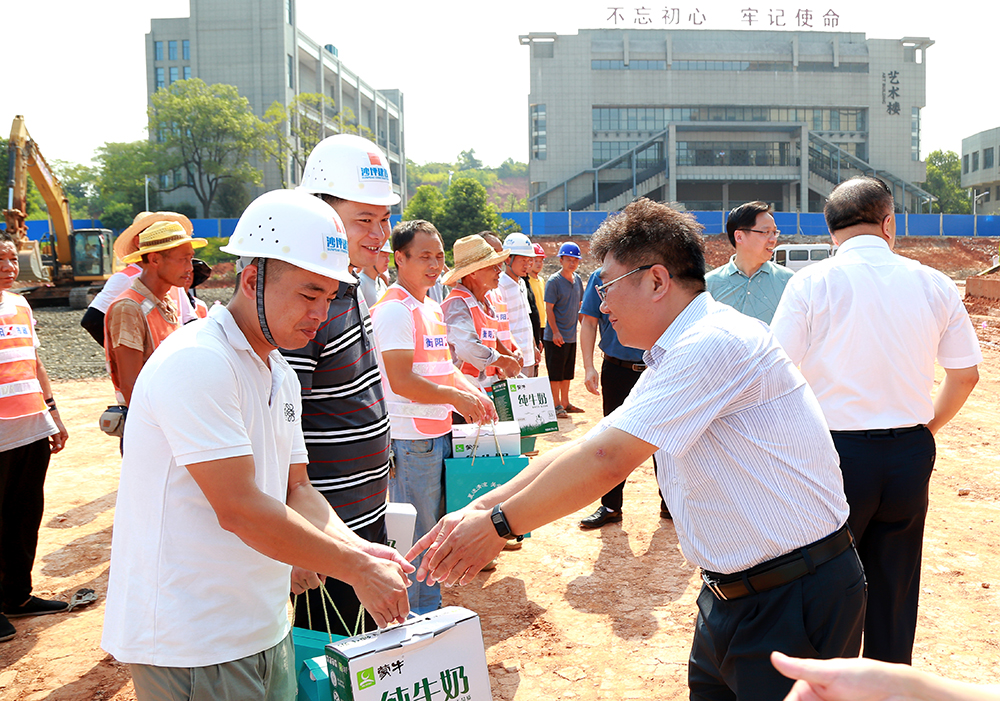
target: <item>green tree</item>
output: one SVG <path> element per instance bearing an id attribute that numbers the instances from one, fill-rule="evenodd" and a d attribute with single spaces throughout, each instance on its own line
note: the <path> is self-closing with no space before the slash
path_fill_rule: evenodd
<path id="1" fill-rule="evenodd" d="M 460 152 L 458 156 L 456 165 L 458 170 L 478 170 L 483 168 L 483 163 L 475 155 L 475 148 Z"/>
<path id="2" fill-rule="evenodd" d="M 248 162 L 252 154 L 266 151 L 261 120 L 254 115 L 247 99 L 239 95 L 235 86 L 220 84 L 209 86 L 199 78 L 178 81 L 152 94 L 149 110 L 149 129 L 157 144 L 155 163 L 159 173 L 180 173 L 166 192 L 188 187 L 193 191 L 201 206 L 203 217 L 208 218 L 220 185 L 227 180 L 257 184 L 262 182 L 262 173 Z"/>
<path id="3" fill-rule="evenodd" d="M 326 137 L 339 133 L 353 133 L 373 140 L 374 134 L 370 129 L 357 123 L 354 113 L 348 108 L 338 111 L 334 100 L 324 94 L 312 93 L 300 93 L 290 102 L 287 109 L 281 102 L 276 101 L 267 109 L 261 122 L 261 132 L 263 139 L 263 154 L 278 165 L 283 187 L 288 187 L 286 165 L 290 160 L 300 173 L 304 169 L 309 155 L 315 146 Z M 325 123 L 321 118 L 325 114 Z"/>
<path id="4" fill-rule="evenodd" d="M 444 210 L 438 227 L 442 234 L 446 248 L 450 249 L 457 239 L 486 230 L 493 230 L 500 234 L 511 229 L 499 215 L 496 207 L 488 202 L 485 188 L 473 178 L 460 177 L 454 179 L 451 186 L 448 190 Z"/>
<path id="5" fill-rule="evenodd" d="M 933 211 L 951 214 L 968 214 L 972 211 L 968 192 L 961 187 L 961 158 L 955 151 L 949 151 L 935 150 L 928 155 L 926 162 L 927 178 L 921 187 L 939 199 L 933 204 Z"/>
<path id="6" fill-rule="evenodd" d="M 27 220 L 43 220 L 48 218 L 47 208 L 41 194 L 28 174 L 26 190 L 26 210 L 25 214 Z M 0 139 L 0 173 L 2 173 L 2 187 L 0 187 L 0 208 L 7 209 L 9 191 L 7 178 L 9 171 L 9 139 Z"/>
<path id="7" fill-rule="evenodd" d="M 421 185 L 409 200 L 403 214 L 404 220 L 413 220 L 422 219 L 434 223 L 441 222 L 445 207 L 446 201 L 439 188 L 432 185 Z"/>
<path id="8" fill-rule="evenodd" d="M 245 183 L 228 179 L 220 185 L 216 200 L 216 208 L 218 216 L 222 218 L 238 218 L 247 207 L 251 200 L 250 193 Z"/>
<path id="9" fill-rule="evenodd" d="M 528 169 L 526 163 L 516 162 L 511 158 L 507 158 L 496 170 L 497 176 L 501 179 L 522 178 L 528 176 Z"/>
<path id="10" fill-rule="evenodd" d="M 145 140 L 130 142 L 107 142 L 97 148 L 94 159 L 97 164 L 96 186 L 99 206 L 105 212 L 114 204 L 126 204 L 133 217 L 146 209 L 146 176 L 150 178 L 148 185 L 149 209 L 155 211 L 160 208 L 158 171 L 155 161 L 157 145 Z M 117 207 L 113 210 L 119 212 L 124 210 Z"/>
<path id="11" fill-rule="evenodd" d="M 131 205 L 124 202 L 118 202 L 112 201 L 105 206 L 101 215 L 101 222 L 104 227 L 116 230 L 121 230 L 129 226 L 134 219 L 135 214 Z"/>

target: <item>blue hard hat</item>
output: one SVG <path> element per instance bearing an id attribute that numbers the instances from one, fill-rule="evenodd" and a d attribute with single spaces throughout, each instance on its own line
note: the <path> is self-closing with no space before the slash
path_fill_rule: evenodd
<path id="1" fill-rule="evenodd" d="M 579 247 L 576 243 L 570 242 L 564 242 L 560 247 L 557 256 L 568 256 L 570 257 L 581 258 L 581 252 Z"/>

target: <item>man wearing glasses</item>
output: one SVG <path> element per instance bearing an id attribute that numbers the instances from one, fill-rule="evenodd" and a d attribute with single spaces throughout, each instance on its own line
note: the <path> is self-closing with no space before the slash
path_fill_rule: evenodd
<path id="1" fill-rule="evenodd" d="M 793 686 L 769 662 L 772 650 L 810 657 L 853 657 L 859 652 L 865 599 L 865 577 L 846 524 L 848 512 L 837 455 L 815 396 L 767 327 L 713 300 L 705 291 L 701 227 L 692 216 L 642 198 L 602 225 L 591 241 L 591 253 L 603 263 L 602 306 L 623 345 L 645 349 L 646 369 L 623 404 L 587 434 L 539 457 L 515 478 L 444 519 L 408 552 L 407 559 L 430 547 L 417 572 L 417 580 L 466 583 L 513 538 L 589 505 L 655 453 L 658 482 L 674 520 L 678 541 L 687 560 L 701 566 L 703 578 L 689 668 L 692 699 L 739 698 L 743 701 L 781 698 Z"/>
<path id="2" fill-rule="evenodd" d="M 736 251 L 728 263 L 708 273 L 705 279 L 708 291 L 715 300 L 726 304 L 745 314 L 770 324 L 785 286 L 794 273 L 788 268 L 774 264 L 771 259 L 780 232 L 777 228 L 768 203 L 754 200 L 730 210 L 726 226 L 729 239 Z"/>

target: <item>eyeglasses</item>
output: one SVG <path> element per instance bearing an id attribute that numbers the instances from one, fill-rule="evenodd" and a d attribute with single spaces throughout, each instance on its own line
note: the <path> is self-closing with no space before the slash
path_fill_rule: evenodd
<path id="1" fill-rule="evenodd" d="M 606 283 L 595 287 L 595 289 L 602 303 L 606 301 L 607 288 L 626 277 L 640 271 L 651 269 L 654 265 L 643 265 L 632 270 Z"/>
<path id="2" fill-rule="evenodd" d="M 746 231 L 768 235 L 772 234 L 776 236 L 780 236 L 781 232 L 778 228 L 773 231 L 768 231 L 753 229 L 742 229 Z"/>

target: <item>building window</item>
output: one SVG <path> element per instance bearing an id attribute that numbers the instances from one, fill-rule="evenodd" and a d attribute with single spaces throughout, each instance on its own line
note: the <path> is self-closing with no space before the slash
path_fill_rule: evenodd
<path id="1" fill-rule="evenodd" d="M 920 111 L 918 107 L 913 107 L 911 113 L 911 161 L 920 161 Z"/>
<path id="2" fill-rule="evenodd" d="M 294 4 L 293 0 L 285 0 L 285 15 L 287 23 L 294 26 Z"/>
<path id="3" fill-rule="evenodd" d="M 677 166 L 799 166 L 798 144 L 790 142 L 677 142 Z"/>
<path id="4" fill-rule="evenodd" d="M 593 131 L 623 131 L 658 132 L 666 129 L 669 122 L 725 121 L 731 122 L 807 122 L 815 131 L 866 132 L 866 110 L 849 108 L 827 108 L 815 109 L 768 107 L 720 106 L 702 107 L 632 107 L 612 108 L 596 107 L 592 108 Z"/>
<path id="5" fill-rule="evenodd" d="M 155 60 L 160 61 L 164 60 L 163 42 L 161 41 L 154 42 Z"/>
<path id="6" fill-rule="evenodd" d="M 983 169 L 989 169 L 994 167 L 994 147 L 990 147 L 983 150 Z"/>
<path id="7" fill-rule="evenodd" d="M 190 40 L 182 40 L 182 59 L 186 61 L 190 60 Z"/>
<path id="8" fill-rule="evenodd" d="M 599 167 L 608 161 L 617 158 L 640 145 L 641 141 L 594 141 L 593 146 L 593 167 Z M 636 153 L 636 168 L 645 169 L 653 167 L 662 167 L 664 163 L 664 154 L 662 142 L 656 142 Z M 625 161 L 620 167 L 631 167 L 630 161 Z"/>
<path id="9" fill-rule="evenodd" d="M 161 67 L 155 68 L 156 74 L 156 89 L 160 89 L 165 87 L 165 69 Z"/>
<path id="10" fill-rule="evenodd" d="M 972 165 L 971 169 L 973 173 L 979 170 L 979 152 L 977 151 L 972 153 Z"/>
<path id="11" fill-rule="evenodd" d="M 179 68 L 175 66 L 169 67 L 170 84 L 176 83 L 179 79 Z"/>
<path id="12" fill-rule="evenodd" d="M 183 69 L 183 80 L 187 80 L 191 78 L 191 67 L 189 66 L 184 66 Z"/>
<path id="13" fill-rule="evenodd" d="M 592 60 L 592 70 L 666 70 L 666 60 L 641 60 L 632 60 L 627 64 L 622 60 Z"/>
<path id="14" fill-rule="evenodd" d="M 288 87 L 293 89 L 295 88 L 294 71 L 294 59 L 292 55 L 287 55 L 288 81 Z"/>
<path id="15" fill-rule="evenodd" d="M 531 150 L 532 158 L 539 160 L 546 160 L 547 156 L 547 147 L 546 104 L 537 104 L 531 106 L 530 110 L 531 120 Z"/>
<path id="16" fill-rule="evenodd" d="M 962 158 L 962 173 L 966 175 L 969 171 L 969 154 L 964 154 Z"/>
<path id="17" fill-rule="evenodd" d="M 176 40 L 172 40 L 168 42 L 168 60 L 173 61 L 178 60 L 178 48 Z"/>

